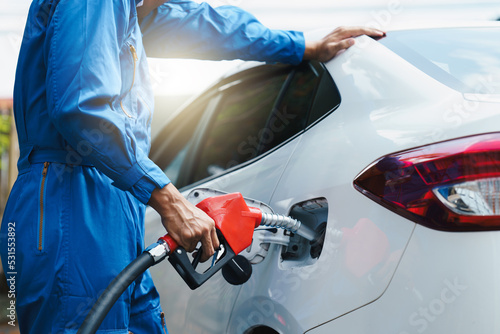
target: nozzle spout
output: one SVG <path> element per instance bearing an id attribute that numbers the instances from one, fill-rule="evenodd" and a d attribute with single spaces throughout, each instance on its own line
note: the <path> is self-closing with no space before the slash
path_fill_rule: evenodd
<path id="1" fill-rule="evenodd" d="M 273 214 L 262 212 L 262 219 L 260 225 L 263 226 L 282 228 L 293 233 L 297 234 L 310 241 L 316 240 L 318 234 L 305 225 L 304 225 L 298 220 L 288 216 L 277 214 Z"/>

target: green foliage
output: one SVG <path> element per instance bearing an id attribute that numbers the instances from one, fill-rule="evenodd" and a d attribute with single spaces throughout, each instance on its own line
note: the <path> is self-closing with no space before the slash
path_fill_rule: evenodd
<path id="1" fill-rule="evenodd" d="M 8 151 L 10 143 L 11 120 L 11 116 L 7 115 L 0 115 L 0 157 L 5 153 Z M 0 169 L 4 169 L 4 164 L 0 162 Z"/>

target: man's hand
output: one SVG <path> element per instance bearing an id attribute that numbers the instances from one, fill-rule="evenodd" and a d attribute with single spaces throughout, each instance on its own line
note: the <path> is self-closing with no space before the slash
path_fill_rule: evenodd
<path id="1" fill-rule="evenodd" d="M 326 62 L 333 58 L 339 51 L 344 50 L 352 46 L 355 42 L 353 38 L 362 35 L 367 35 L 373 37 L 381 37 L 385 36 L 385 32 L 373 28 L 355 27 L 338 27 L 319 41 L 310 42 L 306 41 L 306 46 L 303 59 L 306 60 L 317 60 L 322 62 Z"/>
<path id="2" fill-rule="evenodd" d="M 216 232 L 215 223 L 205 212 L 199 209 L 184 198 L 173 184 L 169 184 L 162 189 L 155 189 L 148 204 L 156 210 L 161 215 L 162 223 L 169 234 L 177 243 L 189 252 L 193 251 L 200 240 L 202 244 L 202 262 L 210 258 L 219 247 L 219 243 Z"/>

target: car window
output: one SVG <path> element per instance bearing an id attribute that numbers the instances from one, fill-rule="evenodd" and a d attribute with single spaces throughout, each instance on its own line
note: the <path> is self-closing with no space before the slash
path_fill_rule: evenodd
<path id="1" fill-rule="evenodd" d="M 241 164 L 273 149 L 301 132 L 310 124 L 325 114 L 339 104 L 340 97 L 331 77 L 321 64 L 305 62 L 284 72 L 282 70 L 272 74 L 239 83 L 225 92 L 208 128 L 198 153 L 199 157 L 195 165 L 195 170 L 190 182 L 195 182 L 204 178 L 219 174 L 230 168 Z M 314 102 L 317 97 L 318 103 Z M 314 113 L 310 114 L 312 108 Z"/>
<path id="2" fill-rule="evenodd" d="M 341 99 L 340 94 L 331 76 L 323 67 L 319 68 L 319 63 L 317 67 L 316 67 L 321 76 L 318 88 L 317 89 L 314 101 L 310 111 L 307 126 L 309 126 L 313 124 L 326 115 L 337 108 L 341 104 Z"/>
<path id="3" fill-rule="evenodd" d="M 497 41 L 500 37 L 500 28 L 473 28 L 451 29 L 425 29 L 413 31 L 398 31 L 392 32 L 386 37 L 380 40 L 381 43 L 418 68 L 435 79 L 454 89 L 467 94 L 500 94 L 500 45 Z"/>
<path id="4" fill-rule="evenodd" d="M 177 187 L 183 187 L 203 179 L 223 173 L 228 169 L 242 164 L 274 149 L 297 135 L 340 104 L 340 95 L 330 75 L 320 63 L 305 62 L 298 66 L 266 65 L 251 69 L 224 80 L 208 93 L 209 97 L 184 111 L 162 132 L 163 139 L 153 142 L 152 157 Z M 158 146 L 164 147 L 158 151 Z"/>
<path id="5" fill-rule="evenodd" d="M 208 128 L 198 151 L 198 156 L 191 182 L 197 181 L 210 176 L 218 174 L 226 170 L 249 160 L 257 156 L 261 139 L 265 134 L 266 123 L 273 109 L 276 100 L 289 73 L 280 71 L 275 75 L 267 76 L 240 83 L 223 92 L 223 96 Z"/>
<path id="6" fill-rule="evenodd" d="M 209 107 L 213 99 L 210 93 L 209 94 L 184 110 L 170 121 L 155 138 L 152 144 L 150 158 L 162 169 L 176 187 L 181 187 L 185 185 L 181 180 L 183 166 L 188 155 L 189 150 L 193 145 L 193 139 L 203 114 Z"/>
<path id="7" fill-rule="evenodd" d="M 303 63 L 295 69 L 291 78 L 287 84 L 284 93 L 269 116 L 261 137 L 261 142 L 259 154 L 264 153 L 290 138 L 301 131 L 305 128 L 309 112 L 318 83 L 318 74 L 309 63 Z"/>
<path id="8" fill-rule="evenodd" d="M 174 185 L 179 186 L 179 178 L 181 171 L 182 166 L 184 162 L 188 151 L 191 146 L 192 141 L 187 141 L 184 145 L 180 150 L 174 157 L 170 163 L 164 168 L 164 172 L 169 178 Z"/>

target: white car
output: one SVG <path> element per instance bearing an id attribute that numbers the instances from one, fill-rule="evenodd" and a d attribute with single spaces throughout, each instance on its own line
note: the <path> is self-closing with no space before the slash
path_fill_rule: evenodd
<path id="1" fill-rule="evenodd" d="M 176 116 L 154 141 L 151 156 L 184 193 L 199 187 L 235 192 L 268 204 L 275 212 L 296 218 L 323 236 L 313 243 L 280 229 L 260 229 L 255 232 L 253 244 L 241 254 L 254 263 L 250 280 L 242 285 L 229 285 L 220 273 L 192 292 L 167 261 L 151 269 L 161 297 L 170 333 L 251 334 L 283 333 L 331 334 L 500 333 L 500 121 L 500 24 L 490 23 L 476 26 L 426 28 L 391 31 L 379 41 L 363 36 L 357 38 L 356 44 L 327 63 L 305 62 L 299 66 L 251 65 L 222 79 Z M 158 215 L 151 209 L 146 216 L 147 244 L 164 234 Z"/>

